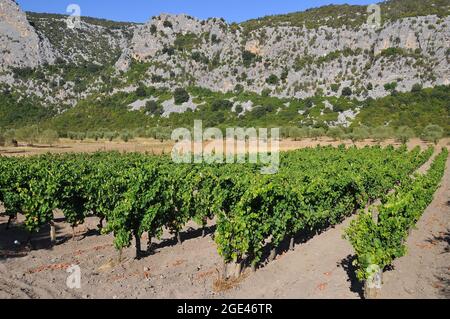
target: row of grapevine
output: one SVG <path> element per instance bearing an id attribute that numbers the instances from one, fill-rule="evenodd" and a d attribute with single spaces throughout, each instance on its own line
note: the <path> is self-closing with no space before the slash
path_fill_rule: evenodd
<path id="1" fill-rule="evenodd" d="M 371 211 L 360 213 L 357 219 L 353 221 L 346 231 L 346 236 L 354 248 L 357 257 L 355 263 L 358 268 L 357 275 L 360 280 L 372 280 L 376 273 L 381 273 L 385 267 L 391 264 L 393 260 L 406 254 L 405 242 L 410 230 L 416 223 L 432 200 L 435 192 L 443 176 L 448 155 L 448 150 L 444 147 L 441 153 L 436 157 L 426 175 L 416 174 L 397 187 L 394 192 L 385 198 L 381 206 L 377 207 L 378 215 L 375 219 Z"/>
<path id="2" fill-rule="evenodd" d="M 397 148 L 389 147 L 341 148 L 321 147 L 293 151 L 280 154 L 281 165 L 279 173 L 274 175 L 261 175 L 258 164 L 174 164 L 169 157 L 140 154 L 101 153 L 91 154 L 47 155 L 25 158 L 12 158 L 0 157 L 0 200 L 6 208 L 6 214 L 13 216 L 19 213 L 25 215 L 25 227 L 31 232 L 38 231 L 42 226 L 52 223 L 54 209 L 61 209 L 66 219 L 73 227 L 82 223 L 87 216 L 96 216 L 107 221 L 103 233 L 114 233 L 114 245 L 119 250 L 132 244 L 132 238 L 136 239 L 137 256 L 140 251 L 140 237 L 146 232 L 149 238 L 159 238 L 166 227 L 175 237 L 190 219 L 204 227 L 208 219 L 216 217 L 217 227 L 215 237 L 219 252 L 226 262 L 248 259 L 253 265 L 261 261 L 263 247 L 269 242 L 274 248 L 287 238 L 293 237 L 300 232 L 321 229 L 337 223 L 368 202 L 385 194 L 397 182 L 405 178 L 432 155 L 432 149 L 422 152 L 417 148 L 409 152 L 405 147 Z"/>
<path id="3" fill-rule="evenodd" d="M 405 178 L 432 155 L 433 149 L 422 152 L 417 148 L 408 154 L 405 148 L 397 150 L 391 147 L 384 149 L 374 147 L 361 150 L 353 148 L 347 150 L 343 149 L 324 148 L 321 152 L 310 150 L 290 153 L 286 156 L 283 169 L 275 176 L 256 175 L 242 188 L 242 179 L 239 175 L 229 187 L 221 187 L 225 204 L 217 210 L 218 226 L 216 237 L 219 252 L 227 262 L 231 261 L 239 262 L 246 258 L 253 268 L 260 262 L 265 245 L 269 242 L 272 247 L 271 259 L 281 242 L 288 238 L 293 238 L 300 232 L 320 230 L 338 223 L 368 202 L 386 194 L 395 183 Z"/>

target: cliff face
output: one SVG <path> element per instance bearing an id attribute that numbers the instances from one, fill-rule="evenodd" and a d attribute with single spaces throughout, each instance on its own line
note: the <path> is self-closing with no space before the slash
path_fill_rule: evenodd
<path id="1" fill-rule="evenodd" d="M 14 1 L 8 0 L 0 0 L 0 71 L 10 67 L 35 67 L 44 63 L 51 63 L 55 60 L 55 56 L 48 39 L 39 36 L 35 29 L 31 26 L 27 19 L 25 14 Z"/>
<path id="2" fill-rule="evenodd" d="M 150 63 L 149 74 L 158 74 L 166 85 L 172 85 L 176 83 L 193 84 L 223 91 L 233 89 L 237 83 L 249 90 L 258 92 L 268 88 L 277 95 L 302 97 L 311 95 L 320 90 L 326 93 L 340 95 L 342 88 L 348 86 L 368 96 L 377 97 L 388 94 L 383 85 L 396 81 L 400 91 L 409 90 L 416 82 L 429 86 L 449 83 L 450 17 L 425 16 L 402 19 L 384 24 L 379 30 L 367 24 L 354 28 L 334 28 L 325 26 L 314 29 L 288 26 L 262 27 L 247 34 L 241 26 L 227 24 L 220 20 L 200 21 L 184 15 L 175 16 L 161 15 L 136 29 L 130 46 L 115 65 L 125 71 L 132 59 Z M 334 93 L 331 86 L 338 83 L 339 87 Z M 370 84 L 374 89 L 365 92 Z"/>
<path id="3" fill-rule="evenodd" d="M 134 30 L 134 24 L 130 23 L 121 23 L 89 18 L 83 18 L 77 27 L 72 29 L 67 26 L 67 17 L 62 15 L 58 15 L 31 13 L 27 13 L 27 18 L 33 25 L 39 34 L 48 39 L 52 46 L 53 51 L 63 60 L 69 63 L 80 65 L 88 63 L 92 63 L 101 65 L 114 63 L 127 47 Z"/>
<path id="4" fill-rule="evenodd" d="M 115 85 L 112 91 L 123 89 L 124 83 L 133 87 L 139 83 L 131 83 L 124 73 L 138 65 L 139 71 L 146 74 L 137 81 L 157 87 L 169 87 L 195 85 L 218 91 L 229 91 L 238 87 L 259 93 L 265 91 L 275 96 L 303 98 L 314 95 L 340 96 L 345 86 L 352 89 L 351 95 L 360 99 L 381 97 L 389 94 L 395 81 L 397 91 L 409 91 L 416 82 L 425 87 L 449 84 L 450 40 L 450 23 L 449 6 L 440 0 L 425 0 L 433 14 L 418 16 L 413 12 L 398 10 L 412 8 L 401 4 L 414 4 L 416 0 L 391 0 L 382 4 L 392 18 L 386 20 L 379 29 L 365 23 L 367 13 L 362 6 L 333 6 L 315 9 L 304 13 L 258 19 L 239 24 L 226 24 L 223 19 L 199 20 L 186 15 L 159 15 L 145 24 L 122 23 L 83 17 L 80 29 L 68 29 L 63 15 L 23 13 L 13 0 L 0 0 L 0 82 L 13 86 L 20 86 L 29 93 L 40 94 L 54 101 L 71 97 L 75 100 L 100 90 L 103 85 Z M 19 84 L 6 70 L 12 67 L 41 67 L 46 81 L 40 81 L 38 76 L 23 79 Z M 58 57 L 57 63 L 65 63 L 66 72 L 45 69 L 45 63 L 54 64 Z M 61 81 L 61 74 L 65 75 L 65 85 L 59 88 L 61 92 L 51 95 Z M 74 67 L 80 68 L 77 76 L 71 76 Z M 108 71 L 93 73 L 99 67 Z M 88 83 L 86 72 L 91 76 Z M 53 82 L 53 88 L 47 84 Z"/>

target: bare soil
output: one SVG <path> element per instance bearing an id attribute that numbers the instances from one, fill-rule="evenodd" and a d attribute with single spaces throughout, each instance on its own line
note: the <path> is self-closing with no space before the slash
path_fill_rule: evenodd
<path id="1" fill-rule="evenodd" d="M 137 152 L 147 152 L 157 154 L 166 153 L 170 152 L 174 144 L 172 141 L 163 141 L 152 139 L 137 138 L 127 142 L 119 141 L 115 140 L 110 142 L 102 140 L 97 141 L 93 140 L 76 141 L 68 139 L 61 139 L 53 145 L 27 145 L 20 142 L 18 147 L 8 146 L 0 147 L 0 155 L 11 156 L 25 156 L 49 153 L 79 153 L 83 152 L 90 153 L 101 151 Z"/>
<path id="2" fill-rule="evenodd" d="M 76 141 L 68 139 L 61 139 L 53 145 L 33 145 L 29 146 L 21 142 L 18 147 L 8 146 L 0 147 L 0 155 L 7 156 L 26 156 L 50 153 L 90 153 L 102 151 L 137 152 L 153 154 L 169 154 L 175 143 L 172 141 L 163 141 L 145 138 L 137 138 L 126 142 L 115 140 L 111 142 L 102 140 L 97 141 L 93 140 Z M 393 140 L 387 140 L 380 143 L 371 140 L 367 140 L 354 143 L 349 140 L 335 141 L 326 137 L 315 139 L 306 138 L 297 141 L 290 139 L 284 139 L 279 142 L 279 149 L 282 151 L 292 150 L 300 148 L 330 145 L 336 146 L 343 144 L 350 146 L 354 145 L 361 147 L 368 145 L 375 145 L 379 144 L 383 146 L 391 145 L 400 146 L 401 144 Z M 407 145 L 410 149 L 416 146 L 426 147 L 429 144 L 416 138 L 410 140 Z M 450 145 L 450 138 L 444 138 L 439 143 L 439 147 Z"/>
<path id="3" fill-rule="evenodd" d="M 118 262 L 118 254 L 113 245 L 113 235 L 100 235 L 97 230 L 98 218 L 92 217 L 75 229 L 77 235 L 72 239 L 72 230 L 59 214 L 56 222 L 58 243 L 51 248 L 48 229 L 44 229 L 32 238 L 33 249 L 25 245 L 28 235 L 20 226 L 24 218 L 20 216 L 11 229 L 5 230 L 7 218 L 0 216 L 0 298 L 362 298 L 362 285 L 354 278 L 354 270 L 351 265 L 353 252 L 349 243 L 342 238 L 343 230 L 354 216 L 336 226 L 310 238 L 297 238 L 297 244 L 292 252 L 283 247 L 273 262 L 263 265 L 253 274 L 248 268 L 240 280 L 224 285 L 218 280 L 222 265 L 212 235 L 214 231 L 214 221 L 210 222 L 207 236 L 203 238 L 200 229 L 192 222 L 187 225 L 182 234 L 183 242 L 180 246 L 167 231 L 160 241 L 155 242 L 153 251 L 138 261 L 134 259 L 134 246 L 124 250 L 122 262 Z M 395 261 L 392 270 L 385 272 L 381 298 L 450 298 L 450 292 L 450 160 L 444 178 L 432 204 L 427 209 L 408 240 L 408 255 Z M 71 289 L 67 287 L 68 269 L 72 265 L 79 265 L 81 270 L 81 289 Z M 289 149 L 315 145 L 315 143 L 335 143 L 331 141 L 304 141 L 281 141 L 281 149 Z M 419 140 L 412 140 L 408 146 L 423 145 Z M 142 241 L 144 249 L 147 239 L 144 234 Z M 441 141 L 443 147 L 449 141 Z"/>

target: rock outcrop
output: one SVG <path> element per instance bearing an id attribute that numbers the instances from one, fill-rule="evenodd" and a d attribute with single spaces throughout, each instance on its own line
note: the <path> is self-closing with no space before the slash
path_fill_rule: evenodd
<path id="1" fill-rule="evenodd" d="M 226 91 L 232 89 L 238 84 L 249 90 L 260 92 L 268 87 L 274 95 L 306 97 L 320 90 L 331 95 L 340 95 L 343 87 L 350 86 L 357 95 L 379 97 L 390 93 L 383 86 L 392 82 L 397 82 L 397 91 L 408 91 L 416 82 L 426 86 L 449 84 L 449 69 L 450 17 L 440 18 L 436 16 L 423 16 L 403 19 L 386 23 L 379 30 L 367 24 L 354 28 L 333 28 L 325 26 L 315 29 L 284 25 L 273 27 L 263 27 L 246 34 L 241 26 L 229 25 L 218 19 L 203 21 L 184 15 L 161 15 L 136 29 L 126 54 L 122 55 L 116 65 L 125 71 L 132 60 L 151 63 L 148 75 L 156 74 L 166 86 L 181 82 L 185 85 L 194 84 L 215 90 Z M 248 60 L 244 61 L 244 52 L 248 52 Z M 331 90 L 333 85 L 339 84 L 338 89 Z M 273 81 L 268 80 L 271 75 Z"/>
<path id="2" fill-rule="evenodd" d="M 38 34 L 34 28 L 30 25 L 24 12 L 19 7 L 15 1 L 9 0 L 0 0 L 0 70 L 4 70 L 11 67 L 29 67 L 33 68 L 44 63 L 52 63 L 55 59 L 55 55 L 48 40 Z"/>
<path id="3" fill-rule="evenodd" d="M 59 86 L 61 73 L 43 69 L 44 82 L 31 76 L 16 85 L 10 72 L 0 72 L 0 83 L 21 87 L 28 92 L 37 91 L 44 95 L 57 89 L 64 90 L 64 96 L 74 101 L 99 91 L 115 92 L 117 87 L 101 88 L 110 84 L 135 87 L 141 82 L 149 86 L 173 88 L 179 86 L 195 85 L 217 91 L 240 89 L 282 97 L 304 98 L 314 95 L 341 96 L 344 88 L 351 88 L 350 95 L 359 99 L 376 98 L 390 94 L 393 90 L 409 92 L 415 83 L 425 87 L 450 84 L 450 14 L 407 17 L 387 20 L 378 28 L 365 23 L 355 24 L 352 19 L 330 24 L 325 21 L 334 18 L 325 12 L 321 18 L 324 22 L 313 26 L 286 21 L 265 24 L 258 20 L 248 29 L 246 24 L 228 24 L 222 19 L 214 18 L 202 21 L 187 15 L 159 15 L 144 24 L 124 23 L 84 17 L 79 28 L 69 29 L 66 24 L 67 16 L 22 12 L 13 0 L 0 0 L 0 71 L 13 67 L 36 67 L 59 60 L 64 67 L 77 68 L 78 76 L 69 78 L 65 86 Z M 123 73 L 134 67 L 135 74 L 132 81 Z M 86 74 L 93 75 L 88 85 Z M 107 75 L 99 73 L 108 67 Z M 50 98 L 58 100 L 59 94 Z"/>

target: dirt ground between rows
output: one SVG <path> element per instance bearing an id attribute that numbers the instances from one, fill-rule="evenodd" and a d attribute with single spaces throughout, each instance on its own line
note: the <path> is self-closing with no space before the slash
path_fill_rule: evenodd
<path id="1" fill-rule="evenodd" d="M 57 215 L 58 246 L 50 247 L 47 228 L 33 237 L 34 249 L 30 251 L 24 244 L 28 235 L 19 226 L 24 217 L 19 218 L 12 229 L 4 230 L 8 218 L 0 216 L 0 298 L 361 298 L 362 287 L 354 277 L 354 271 L 351 264 L 353 252 L 351 246 L 341 235 L 352 218 L 305 241 L 300 237 L 294 251 L 280 252 L 275 261 L 261 266 L 255 274 L 247 270 L 242 279 L 229 290 L 218 291 L 213 287 L 223 263 L 217 253 L 213 238 L 214 222 L 210 222 L 207 236 L 203 238 L 195 223 L 189 223 L 182 234 L 183 244 L 177 245 L 168 233 L 164 233 L 162 240 L 156 242 L 153 253 L 139 260 L 135 260 L 133 247 L 124 250 L 122 263 L 117 262 L 117 252 L 112 245 L 113 235 L 99 235 L 97 230 L 98 218 L 90 218 L 82 225 L 76 228 L 76 237 L 72 240 L 72 229 Z M 450 158 L 444 178 L 432 203 L 427 209 L 408 240 L 408 255 L 396 260 L 392 270 L 385 272 L 381 298 L 450 298 L 450 292 Z M 72 265 L 79 265 L 81 272 L 81 289 L 71 289 L 67 287 L 68 269 Z M 280 143 L 281 149 L 291 149 L 333 142 L 331 141 L 284 141 Z M 409 142 L 409 147 L 424 144 L 418 140 Z M 443 140 L 439 146 L 448 146 L 448 140 Z M 144 248 L 147 240 L 144 234 L 142 242 Z"/>
<path id="2" fill-rule="evenodd" d="M 26 156 L 50 153 L 75 153 L 84 152 L 91 153 L 99 151 L 139 152 L 153 154 L 170 153 L 175 143 L 172 141 L 162 141 L 153 139 L 141 138 L 137 138 L 127 142 L 119 141 L 115 140 L 111 142 L 101 140 L 97 141 L 93 140 L 75 141 L 68 139 L 61 139 L 54 145 L 41 145 L 27 146 L 23 143 L 19 143 L 19 147 L 5 146 L 0 148 L 0 155 L 7 156 Z M 327 137 L 323 137 L 318 139 L 313 139 L 307 138 L 296 141 L 291 139 L 282 139 L 279 143 L 279 147 L 280 151 L 284 151 L 320 145 L 331 145 L 336 146 L 343 144 L 348 146 L 355 145 L 359 147 L 379 144 L 383 146 L 390 145 L 394 145 L 398 146 L 401 145 L 393 140 L 387 140 L 380 143 L 371 140 L 367 140 L 354 143 L 349 140 L 335 141 Z M 428 144 L 416 138 L 410 140 L 407 144 L 411 148 L 417 145 L 424 147 Z M 439 145 L 444 146 L 450 144 L 450 137 L 440 140 Z"/>

